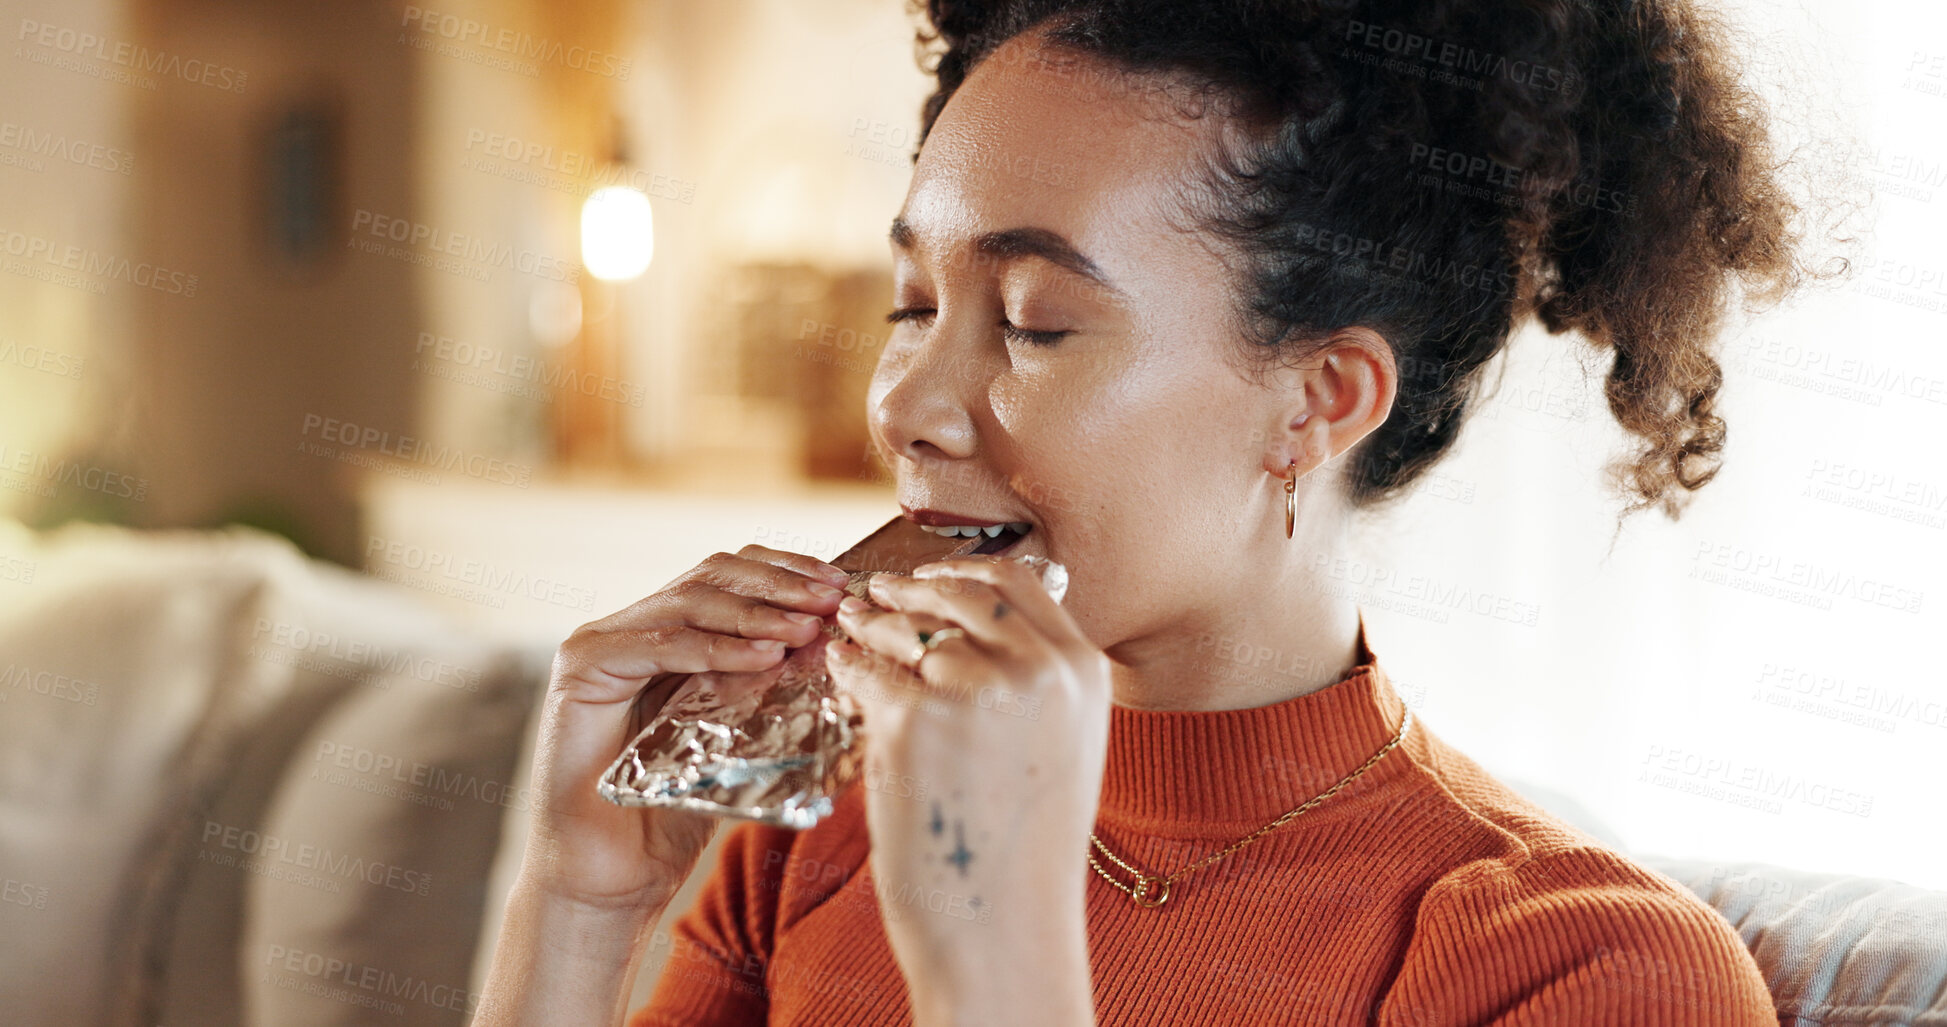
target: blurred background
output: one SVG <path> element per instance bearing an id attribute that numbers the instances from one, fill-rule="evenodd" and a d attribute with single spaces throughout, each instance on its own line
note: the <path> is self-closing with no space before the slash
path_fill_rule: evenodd
<path id="1" fill-rule="evenodd" d="M 9 448 L 142 481 L 143 491 L 23 481 L 6 490 L 6 509 L 37 525 L 83 516 L 151 527 L 251 523 L 288 535 L 311 554 L 357 566 L 384 511 L 432 499 L 373 499 L 374 477 L 405 494 L 480 483 L 496 507 L 577 481 L 778 492 L 814 482 L 871 483 L 862 433 L 863 384 L 875 359 L 890 289 L 883 228 L 903 196 L 924 79 L 911 57 L 911 28 L 898 4 L 484 3 L 438 8 L 396 4 L 105 3 L 12 5 L 6 93 L 6 340 L 59 356 L 6 366 L 4 430 Z"/>
<path id="2" fill-rule="evenodd" d="M 0 636 L 0 962 L 34 985 L 46 1022 L 358 1021 L 387 1000 L 387 1023 L 450 1015 L 441 998 L 373 996 L 329 974 L 403 909 L 420 922 L 452 900 L 449 963 L 418 970 L 407 955 L 358 957 L 467 997 L 518 835 L 531 704 L 552 648 L 570 629 L 645 596 L 711 552 L 755 542 L 830 559 L 896 512 L 886 471 L 868 457 L 863 402 L 892 296 L 885 227 L 904 197 L 926 78 L 900 0 L 453 0 L 266 3 L 258 0 L 5 0 L 0 85 Z M 1939 449 L 1947 419 L 1947 16 L 1919 2 L 1726 3 L 1813 205 L 1864 200 L 1851 277 L 1736 325 L 1725 337 L 1727 463 L 1678 524 L 1645 514 L 1618 531 L 1600 470 L 1624 445 L 1600 398 L 1604 361 L 1571 339 L 1521 334 L 1452 458 L 1364 534 L 1365 556 L 1335 572 L 1365 608 L 1373 646 L 1427 724 L 1496 772 L 1589 817 L 1628 851 L 1882 876 L 1947 889 L 1938 788 L 1947 733 L 1947 464 Z M 358 894 L 359 907 L 268 928 L 251 918 L 290 899 Z M 366 822 L 361 841 L 305 837 L 303 795 Z M 220 985 L 168 969 L 228 960 L 246 969 Z M 81 954 L 113 987 L 47 978 Z M 396 838 L 430 824 L 417 848 L 384 857 Z M 299 939 L 329 919 L 341 947 Z"/>

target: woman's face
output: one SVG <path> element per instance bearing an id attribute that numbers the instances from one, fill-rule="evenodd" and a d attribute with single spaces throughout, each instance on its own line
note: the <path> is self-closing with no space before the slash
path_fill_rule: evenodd
<path id="1" fill-rule="evenodd" d="M 873 439 L 895 474 L 902 507 L 948 512 L 957 521 L 1027 521 L 1035 527 L 1007 554 L 1041 553 L 1072 571 L 1067 605 L 1091 640 L 1102 646 L 1196 620 L 1196 610 L 1222 608 L 1253 581 L 1281 572 L 1263 557 L 1273 538 L 1284 549 L 1283 516 L 1284 425 L 1303 409 L 1301 392 L 1255 386 L 1243 376 L 1231 273 L 1205 235 L 1189 230 L 1183 194 L 1222 119 L 1186 119 L 1092 62 L 1064 56 L 1047 65 L 1032 37 L 1016 37 L 977 68 L 946 105 L 929 135 L 892 234 L 897 309 L 914 313 L 894 326 L 867 398 Z"/>

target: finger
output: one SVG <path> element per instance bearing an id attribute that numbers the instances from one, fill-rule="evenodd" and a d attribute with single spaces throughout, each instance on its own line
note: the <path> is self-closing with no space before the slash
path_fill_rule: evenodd
<path id="1" fill-rule="evenodd" d="M 953 689 L 922 677 L 911 668 L 886 655 L 843 640 L 833 640 L 824 648 L 827 667 L 837 688 L 861 708 L 869 724 L 883 723 L 881 710 L 887 707 L 945 712 L 952 707 L 939 704 L 938 699 L 954 699 Z M 945 654 L 945 645 L 926 655 L 925 662 L 929 673 L 933 672 L 933 663 Z"/>
<path id="2" fill-rule="evenodd" d="M 663 591 L 676 592 L 699 583 L 751 598 L 794 609 L 806 610 L 821 615 L 830 614 L 843 594 L 842 581 L 835 585 L 821 573 L 809 575 L 768 560 L 719 552 L 707 558 L 682 579 Z M 794 558 L 812 565 L 818 561 L 764 549 L 777 559 Z M 746 546 L 745 550 L 764 550 L 761 546 Z"/>
<path id="3" fill-rule="evenodd" d="M 1035 615 L 993 584 L 963 576 L 938 574 L 923 578 L 875 578 L 869 590 L 872 597 L 894 611 L 926 613 L 959 626 L 989 650 L 1015 660 L 1043 659 L 1057 654 L 1057 648 L 1036 622 Z M 841 625 L 845 614 L 841 605 Z"/>
<path id="4" fill-rule="evenodd" d="M 654 593 L 605 619 L 619 625 L 646 627 L 657 624 L 687 622 L 681 611 L 689 600 L 708 587 L 785 607 L 825 615 L 833 611 L 844 590 L 817 575 L 811 576 L 766 560 L 720 552 L 714 553 Z M 796 554 L 775 554 L 782 559 Z"/>
<path id="5" fill-rule="evenodd" d="M 1035 569 L 1016 560 L 990 556 L 960 556 L 927 563 L 915 568 L 911 581 L 963 580 L 982 583 L 994 589 L 1004 607 L 998 611 L 989 610 L 991 620 L 998 620 L 1020 613 L 1052 642 L 1065 650 L 1090 646 L 1067 610 L 1050 595 Z"/>
<path id="6" fill-rule="evenodd" d="M 570 700 L 591 703 L 615 703 L 632 700 L 649 679 L 659 674 L 710 671 L 760 671 L 775 665 L 784 653 L 784 643 L 776 639 L 749 639 L 678 625 L 663 625 L 642 629 L 599 630 L 589 626 L 578 630 L 556 653 L 555 678 Z"/>
<path id="7" fill-rule="evenodd" d="M 778 550 L 751 543 L 739 550 L 737 555 L 744 558 L 764 561 L 786 569 L 793 570 L 810 577 L 821 578 L 842 588 L 849 580 L 848 572 L 807 555 Z"/>
<path id="8" fill-rule="evenodd" d="M 834 612 L 843 590 L 794 571 L 758 560 L 718 552 L 656 593 L 591 624 L 603 630 L 639 629 L 679 624 L 748 637 L 777 637 L 792 645 L 804 644 L 814 637 L 820 620 Z M 806 615 L 795 618 L 783 616 L 791 611 Z"/>
<path id="9" fill-rule="evenodd" d="M 921 633 L 934 633 L 953 625 L 947 619 L 922 611 L 897 611 L 877 609 L 862 601 L 849 597 L 840 606 L 838 622 L 854 642 L 871 652 L 884 656 L 908 667 L 915 667 L 922 642 Z"/>
<path id="10" fill-rule="evenodd" d="M 920 631 L 933 632 L 952 625 L 930 614 L 878 611 L 861 604 L 841 607 L 841 623 L 850 622 L 857 628 L 856 642 L 837 652 L 850 661 L 847 668 L 882 686 L 880 691 L 908 702 L 913 695 L 965 703 L 983 688 L 1015 678 L 1021 665 L 1012 663 L 1008 654 L 992 652 L 967 634 L 940 640 L 931 649 L 923 648 L 919 635 Z"/>
<path id="11" fill-rule="evenodd" d="M 676 588 L 671 601 L 680 604 L 681 625 L 704 631 L 751 639 L 767 638 L 781 640 L 791 647 L 807 644 L 819 636 L 824 621 L 823 613 L 835 612 L 836 602 L 830 603 L 823 612 L 782 608 L 769 602 L 699 582 L 693 582 Z"/>

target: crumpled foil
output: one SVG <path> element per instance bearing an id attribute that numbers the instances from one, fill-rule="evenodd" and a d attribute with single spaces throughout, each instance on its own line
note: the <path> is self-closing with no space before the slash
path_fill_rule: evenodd
<path id="1" fill-rule="evenodd" d="M 794 829 L 807 829 L 832 812 L 832 798 L 860 772 L 863 717 L 852 703 L 834 693 L 823 652 L 827 639 L 845 637 L 833 619 L 826 620 L 823 637 L 789 651 L 779 664 L 760 672 L 705 672 L 689 675 L 603 775 L 597 786 L 602 797 L 619 805 L 681 808 L 720 816 L 753 820 Z M 1036 568 L 1043 586 L 1058 603 L 1066 593 L 1069 575 L 1061 564 L 1032 554 L 1010 558 Z M 852 572 L 845 590 L 869 602 L 865 587 L 873 574 L 890 571 Z"/>

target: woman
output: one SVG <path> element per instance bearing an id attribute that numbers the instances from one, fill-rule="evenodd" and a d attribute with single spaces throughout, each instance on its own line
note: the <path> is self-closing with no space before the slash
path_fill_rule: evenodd
<path id="1" fill-rule="evenodd" d="M 1004 555 L 1040 554 L 1065 564 L 1073 584 L 1058 605 L 1016 561 L 962 556 L 873 587 L 879 609 L 836 595 L 844 575 L 808 557 L 756 547 L 712 557 L 659 593 L 574 633 L 557 658 L 536 772 L 545 789 L 478 1023 L 613 1023 L 657 916 L 694 866 L 713 824 L 690 814 L 606 807 L 592 783 L 622 742 L 628 704 L 654 674 L 767 667 L 833 614 L 858 643 L 828 649 L 835 678 L 867 707 L 869 772 L 812 831 L 736 827 L 636 1024 L 1252 1023 L 1772 1025 L 1767 986 L 1731 927 L 1701 901 L 1522 800 L 1409 716 L 1366 642 L 1360 610 L 1331 574 L 1357 514 L 1403 492 L 1453 444 L 1484 364 L 1528 316 L 1613 350 L 1609 408 L 1641 445 L 1617 475 L 1634 508 L 1665 507 L 1709 480 L 1724 436 L 1711 334 L 1727 298 L 1781 293 L 1800 277 L 1756 108 L 1736 86 L 1718 34 L 1678 0 L 1299 2 L 1092 0 L 966 4 L 932 0 L 928 40 L 942 43 L 910 192 L 892 227 L 897 324 L 868 396 L 872 431 L 908 516 L 933 525 L 1029 524 Z"/>

